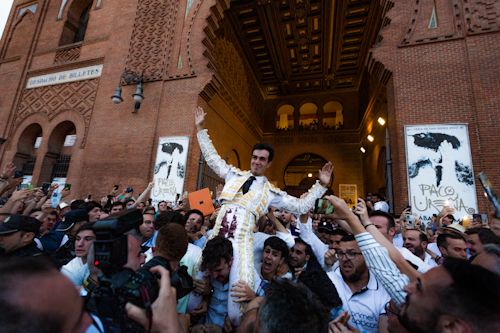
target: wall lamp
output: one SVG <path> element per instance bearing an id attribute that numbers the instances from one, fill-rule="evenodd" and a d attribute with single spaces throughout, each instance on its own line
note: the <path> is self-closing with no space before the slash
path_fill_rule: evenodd
<path id="1" fill-rule="evenodd" d="M 139 75 L 133 72 L 129 71 L 122 72 L 121 80 L 120 84 L 116 88 L 113 95 L 111 97 L 112 102 L 115 104 L 119 104 L 123 102 L 122 93 L 122 85 L 127 85 L 136 84 L 135 92 L 132 96 L 134 101 L 134 109 L 133 113 L 137 113 L 141 106 L 142 101 L 144 100 L 143 89 L 143 75 L 141 74 Z"/>
<path id="2" fill-rule="evenodd" d="M 386 122 L 384 118 L 380 117 L 377 119 L 378 123 L 382 126 L 385 125 Z"/>
<path id="3" fill-rule="evenodd" d="M 360 147 L 360 150 L 363 154 L 366 153 L 366 149 L 364 147 Z"/>
<path id="4" fill-rule="evenodd" d="M 374 137 L 372 135 L 368 135 L 367 137 L 368 141 L 373 142 L 374 141 Z"/>

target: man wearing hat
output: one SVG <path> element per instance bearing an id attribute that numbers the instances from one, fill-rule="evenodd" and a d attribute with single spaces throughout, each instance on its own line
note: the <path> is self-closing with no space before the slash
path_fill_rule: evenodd
<path id="1" fill-rule="evenodd" d="M 75 249 L 74 247 L 76 235 L 82 225 L 89 222 L 89 216 L 86 210 L 82 209 L 75 209 L 65 214 L 63 221 L 59 224 L 54 233 L 54 238 L 60 237 L 60 245 L 54 253 L 53 257 L 61 266 L 66 264 L 75 257 Z"/>
<path id="2" fill-rule="evenodd" d="M 40 221 L 32 217 L 16 214 L 17 215 L 12 215 L 6 218 L 3 223 L 0 223 L 0 252 L 4 253 L 8 256 L 18 256 L 22 257 L 27 256 L 37 256 L 43 253 L 38 249 L 34 240 L 35 236 L 38 235 L 40 227 Z"/>

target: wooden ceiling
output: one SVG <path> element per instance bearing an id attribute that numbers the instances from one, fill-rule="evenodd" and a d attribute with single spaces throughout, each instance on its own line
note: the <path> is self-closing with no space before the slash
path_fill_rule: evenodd
<path id="1" fill-rule="evenodd" d="M 259 82 L 265 96 L 279 95 L 284 96 L 292 94 L 334 90 L 357 90 L 361 79 L 368 50 L 373 44 L 378 33 L 379 21 L 379 1 L 358 0 L 236 0 L 231 2 L 228 16 L 255 75 Z"/>

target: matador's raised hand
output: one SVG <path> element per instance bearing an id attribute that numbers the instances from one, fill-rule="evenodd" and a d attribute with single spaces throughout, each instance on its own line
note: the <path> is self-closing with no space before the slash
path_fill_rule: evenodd
<path id="1" fill-rule="evenodd" d="M 206 113 L 201 106 L 197 106 L 195 110 L 195 124 L 198 130 L 202 130 L 205 119 Z"/>
<path id="2" fill-rule="evenodd" d="M 333 165 L 331 162 L 327 162 L 323 167 L 323 168 L 319 170 L 319 179 L 322 186 L 328 186 L 331 180 L 332 176 L 333 169 Z"/>

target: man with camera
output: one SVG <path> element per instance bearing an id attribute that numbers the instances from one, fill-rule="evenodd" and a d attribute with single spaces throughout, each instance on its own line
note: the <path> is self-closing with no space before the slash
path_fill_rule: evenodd
<path id="1" fill-rule="evenodd" d="M 179 265 L 179 261 L 186 251 L 188 241 L 185 230 L 181 225 L 169 224 L 161 228 L 158 234 L 157 245 L 154 250 L 155 257 L 142 267 L 145 258 L 141 248 L 142 238 L 138 230 L 139 226 L 142 222 L 142 214 L 138 209 L 124 211 L 120 214 L 96 222 L 93 227 L 96 237 L 94 244 L 94 258 L 87 262 L 96 264 L 91 269 L 92 273 L 85 285 L 90 294 L 87 307 L 101 319 L 107 331 L 112 332 L 144 332 L 140 327 L 126 316 L 126 309 L 136 309 L 132 312 L 138 313 L 136 306 L 150 312 L 154 303 L 160 292 L 156 276 L 152 272 L 159 266 L 166 268 L 170 273 L 172 286 L 178 299 L 192 291 L 192 281 L 186 271 L 185 267 Z M 154 323 L 154 318 L 150 318 L 149 322 Z M 175 304 L 173 310 L 175 312 Z"/>
<path id="2" fill-rule="evenodd" d="M 122 331 L 141 332 L 140 327 L 127 318 L 124 305 L 132 298 L 127 294 L 128 286 L 141 266 L 146 260 L 141 248 L 142 238 L 138 230 L 138 226 L 142 221 L 142 214 L 137 210 L 132 210 L 95 222 L 93 227 L 96 237 L 88 259 L 90 275 L 84 283 L 84 287 L 88 293 L 86 306 L 89 310 L 100 318 L 106 328 L 106 332 L 118 332 Z"/>

